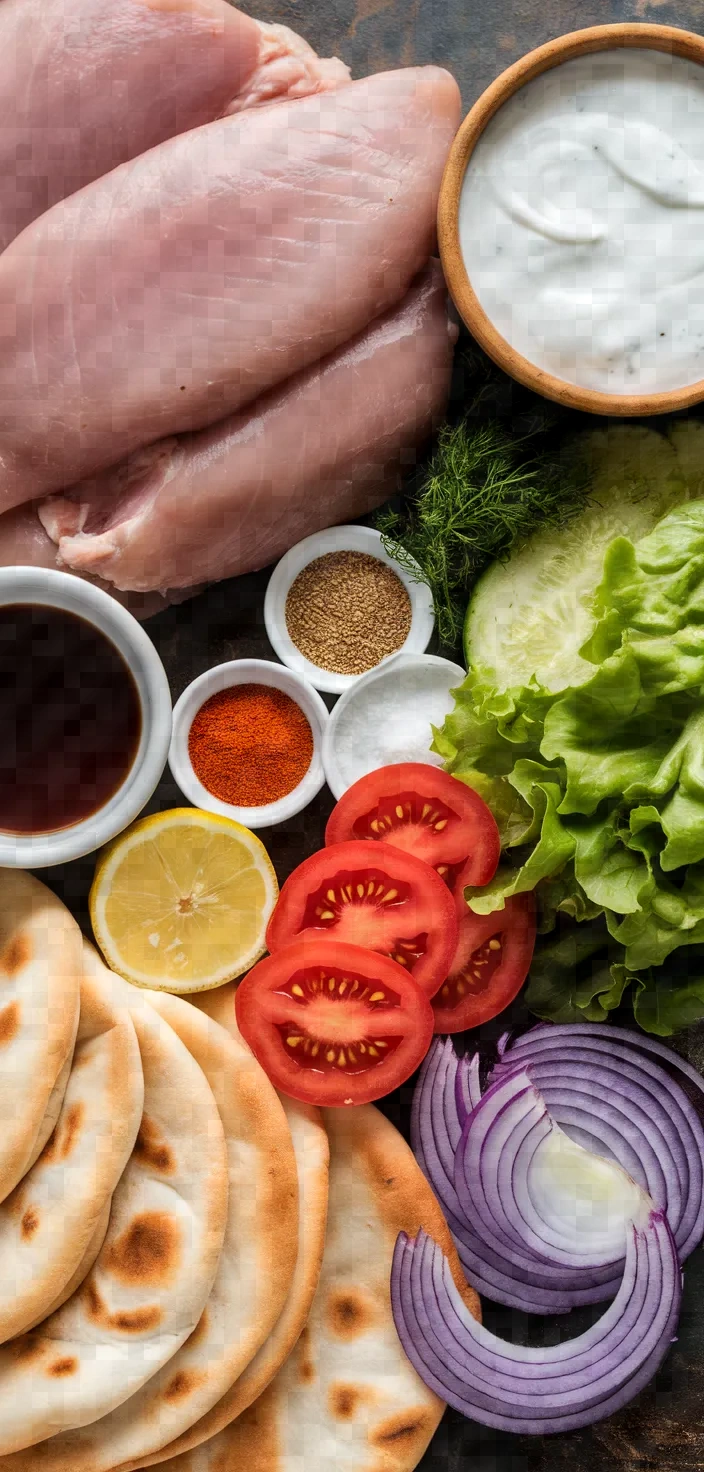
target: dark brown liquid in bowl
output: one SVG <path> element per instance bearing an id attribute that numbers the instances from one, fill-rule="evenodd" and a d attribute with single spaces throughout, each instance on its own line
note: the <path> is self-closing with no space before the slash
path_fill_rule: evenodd
<path id="1" fill-rule="evenodd" d="M 20 834 L 45 833 L 63 829 L 95 814 L 119 789 L 133 764 L 141 735 L 141 706 L 135 681 L 122 655 L 107 637 L 86 620 L 64 610 L 38 605 L 0 606 L 0 830 Z"/>

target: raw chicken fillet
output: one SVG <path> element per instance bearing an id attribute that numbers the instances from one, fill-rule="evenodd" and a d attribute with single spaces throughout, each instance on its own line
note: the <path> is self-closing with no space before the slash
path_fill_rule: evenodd
<path id="1" fill-rule="evenodd" d="M 75 0 L 76 44 L 60 33 L 71 0 L 47 0 L 29 32 L 20 23 L 28 0 L 5 0 L 0 10 L 0 106 L 7 114 L 0 141 L 8 159 L 0 202 L 0 484 L 0 564 L 18 559 L 68 567 L 123 591 L 168 594 L 266 564 L 308 531 L 358 515 L 384 500 L 444 409 L 453 347 L 439 266 L 429 267 L 440 178 L 459 115 L 458 89 L 449 74 L 433 67 L 388 72 L 352 83 L 341 60 L 323 60 L 287 27 L 261 25 L 218 0 Z M 26 175 L 12 176 L 9 155 L 29 137 L 52 138 L 52 114 L 59 120 L 52 146 L 29 151 Z M 9 125 L 12 65 L 24 80 L 21 105 Z M 127 119 L 116 105 L 119 95 L 130 100 Z"/>

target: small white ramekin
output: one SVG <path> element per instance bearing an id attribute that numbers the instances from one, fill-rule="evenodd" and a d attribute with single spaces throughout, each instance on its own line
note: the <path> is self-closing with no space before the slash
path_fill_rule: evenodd
<path id="1" fill-rule="evenodd" d="M 77 615 L 101 631 L 118 649 L 134 677 L 141 708 L 141 733 L 138 749 L 130 771 L 118 791 L 92 816 L 60 830 L 44 834 L 20 835 L 0 831 L 0 867 L 38 868 L 70 861 L 96 850 L 126 828 L 141 812 L 156 788 L 166 762 L 171 731 L 171 700 L 167 676 L 154 645 L 138 621 L 110 595 L 77 577 L 51 569 L 20 566 L 0 567 L 0 606 L 27 604 L 49 606 Z"/>
<path id="2" fill-rule="evenodd" d="M 369 758 L 369 747 L 361 736 L 359 769 L 353 779 L 342 769 L 338 756 L 340 734 L 355 711 L 362 712 L 371 695 L 382 708 L 387 705 L 389 741 L 382 765 L 420 759 L 430 765 L 442 765 L 442 758 L 430 752 L 431 724 L 441 725 L 445 716 L 453 707 L 451 691 L 463 682 L 466 673 L 462 667 L 439 656 L 424 654 L 408 654 L 404 652 L 394 656 L 359 679 L 339 700 L 331 714 L 323 743 L 323 761 L 327 783 L 335 798 L 339 799 L 352 783 L 380 764 Z M 407 751 L 404 723 L 394 724 L 394 695 L 402 694 L 413 716 L 420 708 L 427 717 L 427 749 L 423 754 Z"/>
<path id="3" fill-rule="evenodd" d="M 302 676 L 318 690 L 339 695 L 363 676 L 342 674 L 325 670 L 309 661 L 295 645 L 288 632 L 285 613 L 286 600 L 291 586 L 298 574 L 311 562 L 328 553 L 347 551 L 361 552 L 376 558 L 393 569 L 409 593 L 412 617 L 410 631 L 401 649 L 404 653 L 425 651 L 432 635 L 434 622 L 432 597 L 428 586 L 395 561 L 384 549 L 380 533 L 372 528 L 356 525 L 342 525 L 309 536 L 294 546 L 277 564 L 270 578 L 265 596 L 264 615 L 266 629 L 271 645 L 284 664 Z"/>
<path id="4" fill-rule="evenodd" d="M 286 821 L 304 809 L 320 791 L 325 780 L 322 758 L 322 742 L 328 719 L 328 711 L 320 695 L 300 675 L 272 661 L 255 659 L 242 659 L 221 664 L 207 671 L 192 682 L 181 695 L 174 708 L 172 737 L 168 760 L 171 772 L 181 791 L 197 807 L 232 819 L 251 829 L 265 828 Z M 222 801 L 209 792 L 198 779 L 190 759 L 188 747 L 190 728 L 199 708 L 214 694 L 242 683 L 265 685 L 281 690 L 295 701 L 309 721 L 313 737 L 313 756 L 306 774 L 294 789 L 276 802 L 254 807 L 233 805 Z"/>

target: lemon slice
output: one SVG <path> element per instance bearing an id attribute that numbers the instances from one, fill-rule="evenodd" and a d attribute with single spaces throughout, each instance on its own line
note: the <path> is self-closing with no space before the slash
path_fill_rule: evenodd
<path id="1" fill-rule="evenodd" d="M 150 816 L 136 822 L 108 846 L 98 862 L 89 900 L 94 935 L 109 966 L 132 983 L 181 994 L 206 990 L 238 976 L 251 967 L 265 951 L 265 929 L 279 892 L 273 865 L 262 843 L 251 831 L 232 820 L 197 809 L 179 808 Z"/>

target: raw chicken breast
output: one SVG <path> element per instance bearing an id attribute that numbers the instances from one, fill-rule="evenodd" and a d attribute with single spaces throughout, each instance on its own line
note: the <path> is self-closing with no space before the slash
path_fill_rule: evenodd
<path id="1" fill-rule="evenodd" d="M 459 90 L 449 73 L 430 67 L 381 74 L 300 100 L 246 111 L 169 140 L 63 201 L 27 228 L 0 257 L 0 509 L 58 490 L 169 434 L 210 425 L 342 344 L 400 299 L 432 250 L 436 201 L 443 166 L 459 117 Z"/>
<path id="2" fill-rule="evenodd" d="M 54 203 L 171 136 L 221 116 L 262 65 L 262 32 L 257 23 L 221 0 L 53 0 L 4 0 L 0 6 L 0 250 Z"/>
<path id="3" fill-rule="evenodd" d="M 40 0 L 2 0 L 0 7 L 0 250 L 52 205 L 166 139 L 224 115 L 287 97 L 303 96 L 350 81 L 349 69 L 338 59 L 321 60 L 306 41 L 284 26 L 260 24 L 223 0 Z"/>
<path id="4" fill-rule="evenodd" d="M 273 102 L 305 96 L 347 83 L 352 78 L 349 69 L 339 58 L 321 59 L 309 44 L 289 28 L 283 25 L 257 22 L 260 30 L 259 53 L 257 67 L 235 96 L 226 110 L 230 115 L 252 107 L 267 105 Z"/>
<path id="5" fill-rule="evenodd" d="M 137 455 L 131 463 L 91 484 L 77 487 L 70 499 L 57 496 L 40 507 L 41 520 L 60 550 L 60 565 L 101 576 L 120 589 L 147 590 L 185 587 L 258 568 L 280 556 L 294 542 L 314 531 L 362 513 L 381 502 L 396 489 L 400 466 L 414 463 L 414 453 L 444 409 L 456 330 L 448 322 L 443 275 L 437 262 L 401 303 L 342 349 L 263 398 L 247 411 L 196 435 L 168 440 Z"/>
<path id="6" fill-rule="evenodd" d="M 0 567 L 16 566 L 57 568 L 57 549 L 40 522 L 34 505 L 27 504 L 0 515 Z M 176 593 L 121 594 L 114 587 L 97 577 L 90 577 L 91 581 L 111 593 L 138 618 L 147 618 L 163 610 L 169 603 L 181 601 L 183 596 Z"/>

